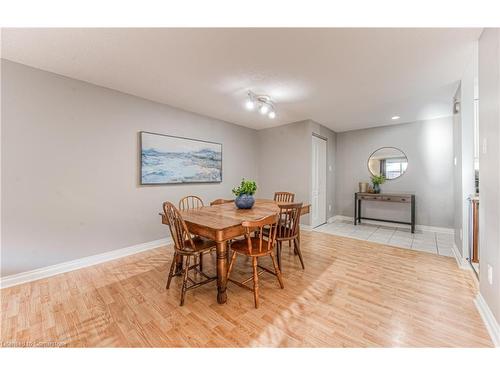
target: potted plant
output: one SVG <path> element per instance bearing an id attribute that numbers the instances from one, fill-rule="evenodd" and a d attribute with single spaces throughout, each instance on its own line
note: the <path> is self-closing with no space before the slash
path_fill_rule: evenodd
<path id="1" fill-rule="evenodd" d="M 236 196 L 235 200 L 235 204 L 238 208 L 243 209 L 251 209 L 255 202 L 255 200 L 253 196 L 257 190 L 257 186 L 255 181 L 248 180 L 242 179 L 241 185 L 232 189 L 233 194 Z"/>
<path id="2" fill-rule="evenodd" d="M 381 190 L 380 188 L 380 184 L 383 184 L 385 181 L 385 177 L 381 175 L 373 175 L 371 179 L 373 186 L 374 193 L 378 194 Z"/>

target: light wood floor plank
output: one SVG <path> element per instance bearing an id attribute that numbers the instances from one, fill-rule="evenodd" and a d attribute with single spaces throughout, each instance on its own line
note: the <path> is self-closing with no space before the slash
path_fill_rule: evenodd
<path id="1" fill-rule="evenodd" d="M 301 269 L 299 259 L 285 246 L 283 256 L 283 272 L 285 289 L 280 289 L 273 276 L 264 274 L 260 278 L 261 307 L 254 310 L 252 293 L 229 283 L 228 288 L 228 304 L 217 305 L 215 283 L 188 292 L 185 307 L 179 307 L 180 279 L 175 277 L 169 290 L 165 290 L 166 276 L 172 255 L 172 248 L 164 247 L 106 263 L 2 290 L 1 295 L 1 346 L 137 347 L 380 347 L 486 347 L 492 344 L 473 302 L 477 290 L 469 272 L 459 269 L 452 258 L 317 232 L 302 232 L 302 248 L 306 269 Z M 251 264 L 243 257 L 239 257 L 232 277 L 243 279 L 251 275 Z M 215 274 L 214 257 L 205 261 L 208 273 Z M 272 266 L 267 259 L 262 265 Z"/>

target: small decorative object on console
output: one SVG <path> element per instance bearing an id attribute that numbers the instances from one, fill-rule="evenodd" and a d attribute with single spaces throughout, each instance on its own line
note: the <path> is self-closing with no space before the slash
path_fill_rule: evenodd
<path id="1" fill-rule="evenodd" d="M 364 193 L 368 191 L 368 183 L 366 182 L 359 182 L 359 192 Z"/>
<path id="2" fill-rule="evenodd" d="M 383 184 L 385 181 L 385 177 L 381 175 L 373 175 L 371 179 L 371 180 L 373 184 L 373 189 L 374 193 L 378 194 L 381 190 L 380 188 L 380 184 Z"/>

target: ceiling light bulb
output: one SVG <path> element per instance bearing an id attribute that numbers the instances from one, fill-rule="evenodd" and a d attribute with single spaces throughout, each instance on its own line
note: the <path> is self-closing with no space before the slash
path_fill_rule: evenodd
<path id="1" fill-rule="evenodd" d="M 270 119 L 274 119 L 276 116 L 276 115 L 275 111 L 271 111 L 268 115 L 268 116 Z"/>
<path id="2" fill-rule="evenodd" d="M 249 110 L 254 110 L 255 108 L 255 104 L 253 100 L 249 98 L 246 102 L 245 105 L 246 109 Z"/>
<path id="3" fill-rule="evenodd" d="M 269 104 L 265 103 L 263 103 L 260 108 L 260 113 L 264 115 L 268 113 L 270 108 Z"/>
<path id="4" fill-rule="evenodd" d="M 390 119 L 395 120 L 401 119 L 400 118 L 400 116 L 396 116 L 398 115 L 394 116 Z"/>

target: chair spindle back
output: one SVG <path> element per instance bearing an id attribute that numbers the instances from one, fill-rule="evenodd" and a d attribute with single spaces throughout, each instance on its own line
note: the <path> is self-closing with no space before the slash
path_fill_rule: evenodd
<path id="1" fill-rule="evenodd" d="M 269 251 L 273 248 L 276 236 L 276 231 L 278 219 L 278 214 L 273 214 L 258 220 L 252 221 L 246 221 L 242 222 L 242 225 L 245 229 L 245 235 L 250 253 L 259 253 L 263 252 L 263 239 L 264 233 L 263 229 L 267 227 L 269 231 L 267 237 L 268 237 L 267 244 L 267 251 Z M 259 230 L 259 243 L 258 248 L 254 248 L 252 244 L 252 239 L 251 235 L 255 230 Z"/>
<path id="2" fill-rule="evenodd" d="M 291 203 L 289 202 L 294 202 L 294 198 L 295 194 L 294 193 L 286 192 L 275 192 L 274 197 L 274 201 L 279 202 L 286 202 Z"/>
<path id="3" fill-rule="evenodd" d="M 163 208 L 165 215 L 168 219 L 169 227 L 172 239 L 173 239 L 175 248 L 180 251 L 186 251 L 185 241 L 188 240 L 190 243 L 192 250 L 196 249 L 190 233 L 185 223 L 179 210 L 172 203 L 167 201 L 163 203 Z"/>
<path id="4" fill-rule="evenodd" d="M 183 197 L 179 202 L 178 208 L 182 211 L 192 209 L 194 209 L 204 207 L 204 203 L 203 203 L 202 199 L 197 196 L 191 195 Z"/>
<path id="5" fill-rule="evenodd" d="M 290 203 L 282 204 L 278 203 L 280 210 L 278 221 L 276 237 L 281 240 L 293 239 L 297 237 L 299 228 L 302 205 L 302 203 Z"/>

